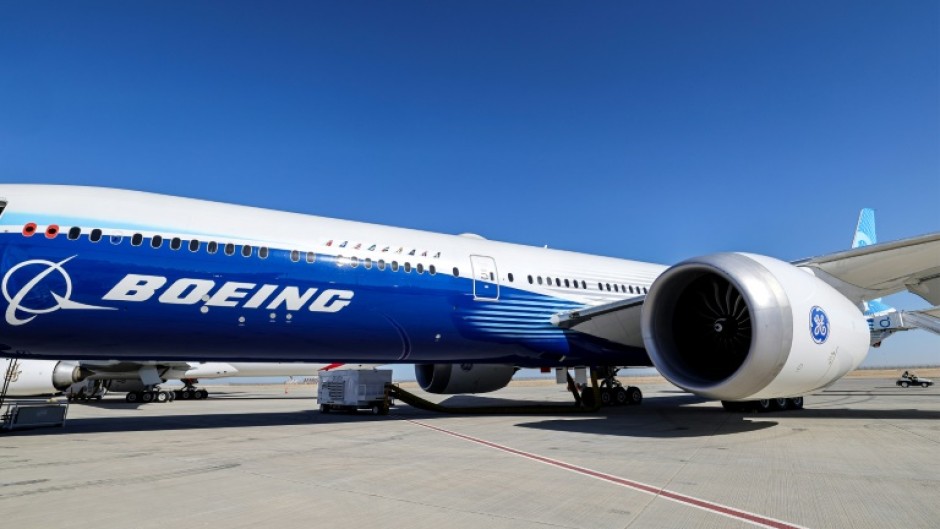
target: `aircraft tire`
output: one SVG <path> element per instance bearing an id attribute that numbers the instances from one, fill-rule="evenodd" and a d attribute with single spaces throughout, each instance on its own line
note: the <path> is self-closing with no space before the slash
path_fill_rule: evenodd
<path id="1" fill-rule="evenodd" d="M 628 404 L 633 405 L 638 405 L 642 403 L 643 399 L 643 395 L 640 389 L 636 387 L 629 386 L 626 391 Z"/>
<path id="2" fill-rule="evenodd" d="M 804 405 L 804 398 L 800 396 L 801 397 L 795 397 L 787 399 L 788 403 L 790 409 L 797 410 L 803 409 Z"/>
<path id="3" fill-rule="evenodd" d="M 755 411 L 763 413 L 768 412 L 773 410 L 773 405 L 771 399 L 760 399 L 752 402 L 752 405 Z"/>
<path id="4" fill-rule="evenodd" d="M 614 400 L 617 405 L 623 405 L 630 404 L 630 400 L 629 398 L 628 391 L 622 387 L 618 387 L 614 389 Z"/>
<path id="5" fill-rule="evenodd" d="M 159 403 L 164 403 L 168 401 L 169 399 L 168 393 L 163 391 L 162 391 L 155 393 L 154 398 L 155 396 L 155 401 Z"/>
<path id="6" fill-rule="evenodd" d="M 146 403 L 152 402 L 154 399 L 154 393 L 149 391 L 147 391 L 142 394 L 142 396 L 141 400 Z"/>
<path id="7" fill-rule="evenodd" d="M 789 409 L 789 399 L 785 398 L 777 398 L 771 400 L 771 409 L 775 411 L 783 411 Z"/>
<path id="8" fill-rule="evenodd" d="M 610 406 L 614 404 L 615 400 L 613 392 L 610 388 L 600 388 L 600 395 L 601 405 L 605 407 Z"/>
<path id="9" fill-rule="evenodd" d="M 128 392 L 125 398 L 126 402 L 133 403 L 138 402 L 136 401 L 140 400 L 140 395 L 139 395 L 135 392 Z"/>

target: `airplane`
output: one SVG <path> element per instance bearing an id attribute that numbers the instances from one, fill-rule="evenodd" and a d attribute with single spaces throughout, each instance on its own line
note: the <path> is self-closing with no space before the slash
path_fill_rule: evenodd
<path id="1" fill-rule="evenodd" d="M 15 358 L 126 361 L 414 363 L 420 387 L 435 394 L 480 393 L 506 387 L 518 367 L 590 367 L 600 374 L 603 391 L 616 392 L 616 370 L 623 366 L 652 366 L 677 387 L 736 409 L 736 403 L 758 402 L 761 407 L 800 408 L 804 394 L 826 387 L 859 365 L 869 351 L 870 333 L 862 303 L 905 289 L 940 306 L 940 232 L 791 262 L 752 253 L 718 253 L 692 258 L 671 266 L 486 240 L 474 234 L 449 235 L 135 191 L 92 187 L 0 184 L 0 270 L 4 315 L 0 328 L 0 353 Z"/>
<path id="2" fill-rule="evenodd" d="M 107 392 L 126 392 L 126 402 L 167 402 L 177 399 L 203 399 L 208 397 L 208 390 L 193 387 L 198 380 L 235 377 L 316 376 L 323 371 L 338 369 L 375 369 L 376 365 L 356 364 L 290 363 L 162 362 L 119 362 L 31 360 L 17 360 L 0 358 L 0 376 L 8 376 L 10 380 L 5 397 L 27 397 L 56 395 L 64 393 L 72 400 L 99 400 Z M 173 391 L 161 389 L 159 385 L 173 379 L 180 379 L 185 387 Z"/>

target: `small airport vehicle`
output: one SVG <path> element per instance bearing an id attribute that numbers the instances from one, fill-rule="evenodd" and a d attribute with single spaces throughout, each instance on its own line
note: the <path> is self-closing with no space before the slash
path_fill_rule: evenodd
<path id="1" fill-rule="evenodd" d="M 388 388 L 392 380 L 392 370 L 364 370 L 348 369 L 323 372 L 319 375 L 318 398 L 321 413 L 328 413 L 333 410 L 356 411 L 362 409 L 370 409 L 375 415 L 388 415 L 390 404 L 388 393 Z"/>
<path id="2" fill-rule="evenodd" d="M 934 383 L 931 379 L 921 378 L 914 374 L 905 372 L 896 382 L 897 386 L 905 388 L 912 386 L 918 386 L 926 388 L 934 384 Z"/>

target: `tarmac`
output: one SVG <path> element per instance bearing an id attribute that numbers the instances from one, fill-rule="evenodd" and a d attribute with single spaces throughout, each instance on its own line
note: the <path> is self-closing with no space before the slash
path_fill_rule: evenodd
<path id="1" fill-rule="evenodd" d="M 655 379 L 639 385 L 646 395 L 643 405 L 609 408 L 593 414 L 444 415 L 398 405 L 389 416 L 316 412 L 315 386 L 212 386 L 209 400 L 127 405 L 121 395 L 107 396 L 98 404 L 72 404 L 65 427 L 0 434 L 0 528 L 162 528 L 171 526 L 229 528 L 389 527 L 426 528 L 717 528 L 760 527 L 863 528 L 940 527 L 940 387 L 901 389 L 889 378 L 846 378 L 825 390 L 806 397 L 806 410 L 765 413 L 725 413 L 717 402 L 703 400 Z M 566 403 L 571 399 L 562 385 L 522 382 L 488 395 L 431 398 L 453 405 Z"/>

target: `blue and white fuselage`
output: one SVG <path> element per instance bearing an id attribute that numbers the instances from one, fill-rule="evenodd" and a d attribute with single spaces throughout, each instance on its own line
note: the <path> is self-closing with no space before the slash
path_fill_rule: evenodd
<path id="1" fill-rule="evenodd" d="M 0 344 L 0 354 L 36 358 L 255 361 L 311 361 L 387 363 L 460 362 L 505 363 L 523 366 L 560 365 L 651 365 L 645 350 L 552 326 L 553 313 L 643 296 L 665 266 L 484 240 L 476 237 L 448 235 L 145 193 L 92 187 L 2 185 L 0 195 L 6 206 L 0 216 L 0 270 L 5 307 Z"/>

